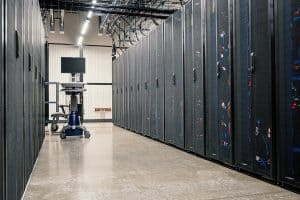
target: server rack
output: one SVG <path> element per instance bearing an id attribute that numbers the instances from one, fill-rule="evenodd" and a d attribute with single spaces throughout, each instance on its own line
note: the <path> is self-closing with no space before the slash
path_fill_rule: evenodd
<path id="1" fill-rule="evenodd" d="M 185 37 L 184 44 L 184 53 L 185 93 L 185 145 L 186 149 L 195 153 L 202 155 L 204 155 L 205 150 L 204 141 L 205 140 L 204 133 L 204 62 L 203 64 L 204 58 L 204 12 L 204 6 L 205 1 L 201 0 L 193 0 L 185 6 L 184 10 L 185 16 L 184 33 Z"/>
<path id="2" fill-rule="evenodd" d="M 123 61 L 123 65 L 124 81 L 124 117 L 123 126 L 128 129 L 129 129 L 130 125 L 130 107 L 131 107 L 129 103 L 129 96 L 130 78 L 130 67 L 129 60 L 128 51 L 122 55 L 124 59 Z"/>
<path id="3" fill-rule="evenodd" d="M 157 48 L 156 43 L 157 45 L 157 29 L 156 29 L 152 31 L 149 36 L 149 41 L 150 47 L 149 45 L 150 51 L 150 75 L 151 75 L 150 80 L 150 126 L 150 136 L 153 138 L 155 138 L 157 132 L 156 127 L 157 127 L 156 122 L 157 115 L 156 110 L 156 101 L 157 97 L 156 88 L 157 85 L 156 84 L 157 80 L 156 75 L 156 64 Z"/>
<path id="4" fill-rule="evenodd" d="M 5 21 L 4 14 L 5 2 L 2 0 L 0 0 L 0 200 L 1 200 L 5 199 L 5 195 L 4 190 L 5 192 L 5 143 L 4 122 L 4 74 L 4 57 L 5 59 L 4 52 L 4 33 Z"/>
<path id="5" fill-rule="evenodd" d="M 117 95 L 118 90 L 117 89 L 117 80 L 118 82 L 117 75 L 117 65 L 118 59 L 115 59 L 113 62 L 113 69 L 114 81 L 113 79 L 114 87 L 114 104 L 113 111 L 114 115 L 113 120 L 114 118 L 114 124 L 118 125 L 117 124 L 117 114 L 118 110 Z"/>
<path id="6" fill-rule="evenodd" d="M 136 62 L 137 80 L 137 121 L 140 123 L 137 123 L 137 132 L 141 134 L 143 131 L 142 121 L 143 115 L 143 106 L 142 97 L 143 93 L 142 74 L 142 49 L 141 42 L 139 42 L 136 47 L 137 51 L 136 58 Z"/>
<path id="7" fill-rule="evenodd" d="M 11 66 L 6 68 L 7 83 L 6 86 L 6 102 L 5 119 L 15 119 L 15 116 L 22 116 L 22 104 L 21 99 L 23 99 L 23 95 L 20 90 L 23 84 L 23 79 L 21 78 L 22 70 L 21 60 L 23 52 L 20 48 L 22 41 L 22 11 L 23 9 L 18 1 L 11 0 L 13 1 L 7 1 L 7 46 L 13 47 L 11 51 L 6 51 L 6 66 Z M 8 199 L 20 199 L 23 181 L 22 168 L 20 168 L 23 164 L 22 162 L 23 158 L 19 156 L 22 155 L 22 149 L 23 145 L 22 140 L 23 132 L 22 134 L 23 125 L 22 121 L 10 120 L 6 120 L 6 148 L 7 158 L 6 167 L 7 177 L 6 184 L 7 192 L 6 194 Z M 17 98 L 15 98 L 15 94 L 21 95 Z M 9 145 L 15 143 L 20 145 Z M 14 80 L 18 80 L 17 82 Z"/>
<path id="8" fill-rule="evenodd" d="M 150 136 L 155 139 L 162 141 L 164 140 L 164 84 L 163 86 L 164 81 L 164 77 L 163 54 L 163 23 L 159 27 L 151 32 L 149 42 L 150 40 L 150 71 L 151 77 L 150 81 L 151 99 L 151 106 L 150 110 L 151 114 L 150 119 Z"/>
<path id="9" fill-rule="evenodd" d="M 117 92 L 118 94 L 117 83 L 118 79 L 117 78 L 117 64 L 118 60 L 116 58 L 114 61 L 113 69 L 114 79 L 113 83 L 114 81 L 114 110 L 113 108 L 114 115 L 113 120 L 114 118 L 114 124 L 117 124 L 117 119 L 118 107 L 118 103 L 117 98 L 118 100 Z"/>
<path id="10" fill-rule="evenodd" d="M 133 56 L 133 52 L 131 47 L 129 50 L 128 48 L 128 65 L 129 77 L 128 83 L 129 83 L 128 87 L 128 91 L 129 97 L 128 95 L 129 107 L 129 119 L 128 128 L 131 130 L 133 130 L 134 119 L 133 114 L 134 107 L 133 100 L 133 95 L 134 97 L 133 90 L 134 72 L 134 63 L 132 58 Z"/>
<path id="11" fill-rule="evenodd" d="M 148 37 L 144 37 L 143 39 L 142 37 L 142 66 L 143 86 L 143 98 L 142 102 L 143 106 L 143 134 L 147 136 L 150 136 L 150 99 L 149 101 L 150 94 L 150 90 L 149 86 L 150 80 L 149 53 L 149 39 Z"/>
<path id="12" fill-rule="evenodd" d="M 116 116 L 116 123 L 119 127 L 120 125 L 120 115 L 121 111 L 120 100 L 120 84 L 119 65 L 121 59 L 119 57 L 117 61 L 116 59 L 116 78 L 117 76 L 116 85 L 117 89 L 116 90 L 117 95 L 116 96 L 117 111 Z"/>
<path id="13" fill-rule="evenodd" d="M 206 95 L 207 111 L 207 127 L 206 142 L 207 156 L 214 159 L 221 161 L 228 164 L 232 164 L 232 101 L 231 97 L 232 93 L 232 82 L 231 78 L 232 70 L 232 43 L 231 39 L 232 31 L 232 0 L 214 0 L 207 3 L 207 59 L 206 86 L 207 91 Z"/>
<path id="14" fill-rule="evenodd" d="M 164 93 L 165 95 L 164 88 L 164 75 L 165 71 L 164 60 L 164 23 L 162 23 L 157 29 L 157 36 L 156 45 L 157 49 L 156 56 L 156 91 L 157 95 L 156 102 L 156 133 L 155 138 L 161 141 L 164 141 L 164 112 L 165 114 L 164 105 L 164 100 L 165 98 Z"/>
<path id="15" fill-rule="evenodd" d="M 237 38 L 236 90 L 236 131 L 235 150 L 236 165 L 242 168 L 267 178 L 273 179 L 274 175 L 273 141 L 274 137 L 273 117 L 275 113 L 273 110 L 274 101 L 272 88 L 273 84 L 273 44 L 272 40 L 273 28 L 273 4 L 269 1 L 261 1 L 255 0 L 250 2 L 244 1 L 240 1 L 237 7 L 238 13 L 244 21 L 237 21 L 238 29 L 237 34 L 241 34 Z"/>
<path id="16" fill-rule="evenodd" d="M 24 109 L 23 116 L 24 118 L 29 119 L 24 121 L 24 152 L 23 157 L 29 159 L 25 159 L 25 173 L 26 179 L 28 179 L 30 175 L 31 171 L 32 161 L 33 159 L 31 155 L 31 144 L 30 137 L 28 137 L 30 134 L 30 99 L 24 95 L 23 102 Z M 28 16 L 29 12 L 27 9 L 24 9 L 24 62 L 24 67 L 23 71 L 24 75 L 24 81 L 23 90 L 24 94 L 29 94 L 30 88 L 30 79 L 31 57 L 29 51 L 30 53 L 29 26 L 30 20 Z M 24 8 L 28 8 L 29 1 L 24 1 Z"/>
<path id="17" fill-rule="evenodd" d="M 291 185 L 299 189 L 300 187 L 300 105 L 300 92 L 299 94 L 300 86 L 300 57 L 299 53 L 300 45 L 299 35 L 300 31 L 300 23 L 299 19 L 300 15 L 300 2 L 293 0 L 277 0 L 278 15 L 276 23 L 278 28 L 276 38 L 277 45 L 276 46 L 276 57 L 278 60 L 276 70 L 278 71 L 277 76 L 277 100 L 278 104 L 277 121 L 278 138 L 277 142 L 278 176 L 278 181 L 282 183 Z"/>
<path id="18" fill-rule="evenodd" d="M 123 60 L 124 60 L 122 56 L 120 56 L 120 59 L 118 64 L 119 72 L 118 70 L 119 82 L 119 105 L 120 109 L 119 118 L 119 126 L 123 127 L 123 116 L 124 104 L 123 87 L 124 75 L 122 71 L 123 65 Z"/>
<path id="19" fill-rule="evenodd" d="M 183 44 L 182 17 L 183 13 L 181 11 L 177 11 L 170 17 L 165 21 L 164 41 L 165 73 L 165 142 L 169 143 L 181 148 L 184 148 L 184 113 L 183 80 Z"/>
<path id="20" fill-rule="evenodd" d="M 133 63 L 132 64 L 132 71 L 134 78 L 133 76 L 132 85 L 132 95 L 133 93 L 132 99 L 133 111 L 132 115 L 133 119 L 132 129 L 133 131 L 137 131 L 137 122 L 138 124 L 137 114 L 138 110 L 137 109 L 138 105 L 137 104 L 137 95 L 138 95 L 137 91 L 137 87 L 138 79 L 137 81 L 138 76 L 137 71 L 136 55 L 137 52 L 136 47 L 132 48 L 132 52 L 131 59 Z"/>
<path id="21" fill-rule="evenodd" d="M 122 87 L 121 85 L 122 81 L 121 76 L 121 64 L 122 58 L 120 57 L 118 61 L 117 72 L 118 70 L 117 74 L 118 78 L 118 105 L 119 110 L 118 108 L 119 112 L 118 110 L 118 125 L 121 126 L 121 122 L 122 108 L 122 102 L 121 87 Z"/>
<path id="22" fill-rule="evenodd" d="M 112 59 L 112 121 L 114 125 L 115 123 L 115 113 L 116 109 L 115 100 L 115 64 L 116 60 L 114 59 Z"/>

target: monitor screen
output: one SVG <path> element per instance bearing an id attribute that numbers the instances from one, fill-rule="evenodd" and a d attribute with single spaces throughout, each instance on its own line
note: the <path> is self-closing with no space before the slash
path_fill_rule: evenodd
<path id="1" fill-rule="evenodd" d="M 61 73 L 85 73 L 85 58 L 77 57 L 62 57 L 61 60 Z"/>

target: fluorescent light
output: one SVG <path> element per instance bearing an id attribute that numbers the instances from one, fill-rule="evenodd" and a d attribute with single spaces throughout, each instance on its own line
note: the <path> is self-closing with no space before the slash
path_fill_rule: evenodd
<path id="1" fill-rule="evenodd" d="M 92 3 L 95 4 L 98 2 L 95 0 L 93 0 Z"/>
<path id="2" fill-rule="evenodd" d="M 81 46 L 83 41 L 83 36 L 80 36 L 78 39 L 78 46 Z"/>
<path id="3" fill-rule="evenodd" d="M 83 26 L 81 31 L 81 35 L 85 35 L 88 28 L 88 26 L 90 21 L 88 20 L 86 20 Z"/>
<path id="4" fill-rule="evenodd" d="M 93 11 L 89 11 L 87 17 L 89 19 L 92 17 L 93 13 Z"/>

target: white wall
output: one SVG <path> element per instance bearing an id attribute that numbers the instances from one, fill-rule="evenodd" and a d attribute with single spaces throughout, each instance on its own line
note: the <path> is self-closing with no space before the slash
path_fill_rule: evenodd
<path id="1" fill-rule="evenodd" d="M 111 48 L 91 47 L 83 47 L 83 55 L 86 59 L 86 73 L 84 76 L 84 81 L 92 83 L 112 83 L 112 65 L 111 52 Z M 88 119 L 96 119 L 100 118 L 111 119 L 112 117 L 112 113 L 96 113 L 94 108 L 112 108 L 112 85 L 108 86 L 87 86 L 87 91 L 84 96 L 85 118 Z"/>
<path id="2" fill-rule="evenodd" d="M 86 59 L 86 72 L 84 75 L 84 82 L 93 83 L 112 83 L 112 71 L 111 48 L 103 47 L 83 47 L 83 54 Z M 89 85 L 85 87 L 88 89 L 84 94 L 84 101 L 85 119 L 112 119 L 112 113 L 96 113 L 95 108 L 103 107 L 112 108 L 112 86 L 99 86 Z M 61 57 L 79 57 L 80 53 L 80 49 L 78 47 L 66 45 L 49 45 L 49 82 L 71 82 L 71 75 L 67 74 L 61 74 Z M 69 104 L 69 98 L 65 96 L 63 92 L 60 92 L 60 104 Z M 49 95 L 50 101 L 55 101 L 55 87 L 51 85 L 50 88 L 50 93 Z M 50 115 L 55 112 L 55 105 L 50 105 L 49 111 Z"/>

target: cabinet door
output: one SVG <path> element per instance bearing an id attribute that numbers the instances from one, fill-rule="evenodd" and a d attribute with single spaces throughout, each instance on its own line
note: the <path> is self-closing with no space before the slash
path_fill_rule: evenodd
<path id="1" fill-rule="evenodd" d="M 164 44 L 165 48 L 164 49 L 165 63 L 164 61 L 165 69 L 165 141 L 172 144 L 175 142 L 174 139 L 174 135 L 176 131 L 174 123 L 175 123 L 174 117 L 175 109 L 175 101 L 174 96 L 175 90 L 173 77 L 175 76 L 174 72 L 173 55 L 173 42 L 172 44 L 173 38 L 173 17 L 169 17 L 165 22 L 165 35 L 164 40 L 165 38 Z"/>
<path id="2" fill-rule="evenodd" d="M 0 200 L 4 200 L 4 193 L 5 181 L 4 170 L 5 162 L 4 158 L 5 146 L 4 125 L 4 74 L 4 51 L 3 53 L 4 46 L 3 42 L 4 32 L 4 8 L 5 8 L 3 0 L 0 0 L 0 181 Z"/>
<path id="3" fill-rule="evenodd" d="M 156 86 L 156 125 L 157 129 L 156 138 L 163 142 L 164 138 L 164 89 L 164 51 L 163 28 L 163 24 L 161 24 L 157 29 L 157 36 L 156 45 L 157 49 L 156 58 L 156 77 L 157 81 Z"/>
<path id="4" fill-rule="evenodd" d="M 156 72 L 157 64 L 156 62 L 157 58 L 157 29 L 156 29 L 151 32 L 149 37 L 150 37 L 149 41 L 150 47 L 150 72 L 151 76 L 150 81 L 150 136 L 153 138 L 157 138 L 157 123 L 156 125 L 157 119 L 157 109 L 156 111 L 157 103 L 156 101 L 157 97 L 157 84 L 156 86 L 157 80 L 157 76 Z"/>
<path id="5" fill-rule="evenodd" d="M 232 117 L 231 108 L 232 108 L 231 93 L 232 86 L 231 85 L 232 64 L 231 60 L 232 54 L 231 50 L 232 46 L 231 38 L 232 18 L 231 0 L 215 0 L 213 1 L 207 2 L 207 50 L 206 49 L 207 57 L 206 84 L 207 94 L 206 92 L 207 114 L 207 156 L 221 161 L 230 164 L 232 163 Z"/>
<path id="6" fill-rule="evenodd" d="M 272 38 L 272 16 L 273 12 L 271 2 L 269 1 L 252 0 L 250 5 L 251 15 L 251 56 L 250 60 L 251 62 L 250 66 L 252 73 L 251 72 L 252 79 L 248 85 L 251 85 L 250 92 L 250 97 L 251 103 L 250 107 L 251 117 L 251 132 L 253 144 L 253 152 L 254 170 L 256 173 L 260 173 L 266 176 L 272 176 L 272 139 L 273 127 L 272 118 L 273 114 L 272 81 Z"/>
<path id="7" fill-rule="evenodd" d="M 218 102 L 218 107 L 217 105 L 218 113 L 218 143 L 220 146 L 219 152 L 221 161 L 228 163 L 232 162 L 232 111 L 231 88 L 232 90 L 231 82 L 232 66 L 231 57 L 232 55 L 231 48 L 232 50 L 231 39 L 232 14 L 231 7 L 231 0 L 218 0 L 217 3 L 217 68 L 217 80 Z"/>
<path id="8" fill-rule="evenodd" d="M 139 83 L 138 87 L 139 95 L 139 117 L 138 119 L 140 123 L 139 124 L 139 133 L 143 133 L 143 109 L 144 101 L 143 103 L 144 80 L 143 72 L 142 55 L 142 45 L 141 41 L 138 45 L 138 51 L 139 53 L 138 60 L 139 66 L 138 64 L 139 72 Z"/>
<path id="9" fill-rule="evenodd" d="M 235 56 L 234 71 L 234 83 L 235 85 L 234 98 L 235 134 L 235 161 L 237 166 L 248 170 L 252 170 L 252 150 L 251 141 L 250 120 L 251 113 L 250 106 L 251 100 L 250 96 L 252 76 L 250 68 L 250 34 L 249 30 L 250 18 L 249 8 L 250 10 L 249 0 L 236 0 L 235 11 L 235 22 L 236 26 L 235 33 L 235 39 L 236 47 L 234 52 Z"/>
<path id="10" fill-rule="evenodd" d="M 217 94 L 217 42 L 216 38 L 217 30 L 216 28 L 217 26 L 216 22 L 217 16 L 216 6 L 217 2 L 216 0 L 207 1 L 206 8 L 207 6 L 207 15 L 206 38 L 206 59 L 207 57 L 205 74 L 206 90 L 205 98 L 206 104 L 206 153 L 207 157 L 215 159 L 219 159 L 219 150 L 218 127 L 218 113 L 216 108 L 218 107 Z"/>
<path id="11" fill-rule="evenodd" d="M 269 1 L 244 1 L 236 1 L 236 33 L 235 70 L 235 120 L 236 127 L 235 148 L 235 156 L 237 166 L 255 173 L 269 178 L 273 178 L 272 169 L 272 133 L 273 125 L 272 120 L 273 112 L 272 87 L 273 83 L 272 56 L 272 18 L 273 8 Z"/>
<path id="12" fill-rule="evenodd" d="M 175 137 L 175 145 L 179 147 L 184 148 L 184 100 L 183 91 L 184 93 L 183 85 L 184 87 L 183 78 L 183 23 L 183 12 L 176 12 L 175 14 L 174 12 L 173 27 L 173 56 L 174 74 L 175 76 L 173 81 L 174 81 L 175 92 L 174 95 L 175 103 L 174 124 L 176 128 Z"/>
<path id="13" fill-rule="evenodd" d="M 150 54 L 149 50 L 149 37 L 145 37 L 144 40 L 146 42 L 142 43 L 145 44 L 144 49 L 145 50 L 144 53 L 145 57 L 144 61 L 145 73 L 145 110 L 145 134 L 148 136 L 150 136 L 150 75 L 151 77 L 150 70 L 150 63 L 149 58 Z"/>
<path id="14" fill-rule="evenodd" d="M 203 95 L 204 91 L 203 86 L 204 81 L 203 72 L 203 56 L 204 52 L 203 39 L 204 34 L 203 33 L 204 19 L 203 15 L 204 9 L 204 1 L 198 0 L 194 0 L 185 6 L 185 49 L 184 53 L 185 59 L 184 58 L 185 72 L 185 139 L 185 143 L 186 149 L 198 154 L 204 155 L 204 108 Z"/>
<path id="15" fill-rule="evenodd" d="M 184 148 L 184 119 L 183 108 L 184 104 L 183 95 L 183 45 L 182 16 L 182 12 L 178 10 L 175 14 L 166 21 L 165 38 L 165 56 L 166 60 L 165 69 L 166 73 L 165 80 L 166 85 L 165 86 L 166 97 L 165 101 L 166 109 L 165 108 L 166 113 L 165 117 L 166 117 L 165 125 L 166 142 L 167 142 L 181 148 Z"/>
<path id="16" fill-rule="evenodd" d="M 193 1 L 192 1 L 186 5 L 184 9 L 185 17 L 185 22 L 184 29 L 185 33 L 184 50 L 184 62 L 185 72 L 184 70 L 185 76 L 185 143 L 186 149 L 190 151 L 194 151 L 195 145 L 194 147 L 194 142 L 195 138 L 194 135 L 194 126 L 195 128 L 194 119 L 194 97 L 195 99 L 194 92 L 194 69 L 194 59 L 193 51 L 194 53 L 193 28 L 194 24 L 193 13 Z"/>
<path id="17" fill-rule="evenodd" d="M 300 41 L 299 37 L 300 27 L 299 14 L 300 6 L 300 2 L 295 0 L 280 0 L 278 6 L 278 20 L 276 24 L 278 25 L 277 46 L 276 57 L 279 61 L 277 68 L 278 69 L 277 84 L 278 114 L 277 112 L 278 120 L 277 125 L 278 129 L 278 133 L 277 137 L 280 142 L 277 149 L 279 162 L 278 169 L 280 182 L 292 185 L 295 187 L 300 188 L 300 66 Z"/>

